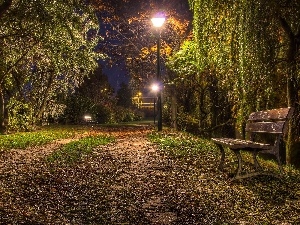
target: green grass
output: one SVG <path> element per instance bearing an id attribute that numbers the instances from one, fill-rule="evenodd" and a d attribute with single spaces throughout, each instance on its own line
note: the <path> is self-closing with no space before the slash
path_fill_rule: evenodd
<path id="1" fill-rule="evenodd" d="M 149 136 L 149 139 L 153 142 L 160 145 L 161 149 L 167 153 L 175 157 L 181 157 L 194 156 L 199 155 L 200 152 L 209 152 L 214 153 L 218 150 L 216 148 L 209 140 L 198 138 L 190 134 L 181 132 L 172 132 L 169 131 L 160 133 L 156 132 L 152 132 Z"/>
<path id="2" fill-rule="evenodd" d="M 48 143 L 54 140 L 75 137 L 73 136 L 77 133 L 85 131 L 83 130 L 78 130 L 74 127 L 69 127 L 65 126 L 67 127 L 46 127 L 41 130 L 30 132 L 21 132 L 13 134 L 1 135 L 0 136 L 0 150 L 19 149 L 24 149 L 28 147 L 35 146 L 40 146 Z"/>
<path id="3" fill-rule="evenodd" d="M 107 136 L 99 135 L 97 136 L 88 136 L 83 138 L 79 140 L 70 142 L 62 146 L 59 150 L 55 151 L 50 155 L 47 157 L 47 161 L 51 163 L 55 162 L 58 163 L 73 164 L 73 163 L 78 161 L 83 158 L 83 157 L 92 153 L 94 148 L 100 145 L 105 145 L 115 140 L 113 139 L 115 138 Z"/>

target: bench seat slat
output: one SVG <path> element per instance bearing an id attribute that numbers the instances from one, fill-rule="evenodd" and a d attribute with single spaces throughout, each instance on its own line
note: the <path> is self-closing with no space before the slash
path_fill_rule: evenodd
<path id="1" fill-rule="evenodd" d="M 220 144 L 222 145 L 230 148 L 231 149 L 237 149 L 252 150 L 256 149 L 267 150 L 272 148 L 273 147 L 269 144 L 266 144 L 257 142 L 253 142 L 248 140 L 239 139 L 225 138 L 212 138 L 212 142 L 213 140 L 216 144 Z"/>

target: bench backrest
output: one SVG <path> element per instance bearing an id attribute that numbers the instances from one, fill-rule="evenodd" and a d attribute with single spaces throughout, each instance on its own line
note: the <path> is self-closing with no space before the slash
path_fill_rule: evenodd
<path id="1" fill-rule="evenodd" d="M 284 135 L 287 129 L 287 124 L 288 126 L 287 120 L 292 116 L 294 109 L 290 107 L 288 108 L 282 108 L 263 111 L 255 112 L 251 113 L 248 119 L 248 122 L 246 126 L 246 132 L 255 133 L 265 133 L 282 134 Z"/>

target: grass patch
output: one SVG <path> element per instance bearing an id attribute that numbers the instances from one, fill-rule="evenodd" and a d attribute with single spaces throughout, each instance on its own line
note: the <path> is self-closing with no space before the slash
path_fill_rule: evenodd
<path id="1" fill-rule="evenodd" d="M 24 149 L 28 147 L 36 146 L 40 146 L 48 143 L 54 140 L 74 137 L 76 133 L 79 133 L 85 131 L 82 129 L 79 130 L 75 128 L 77 127 L 71 127 L 68 126 L 64 127 L 46 127 L 41 130 L 30 132 L 22 132 L 11 134 L 4 135 L 0 135 L 0 150 L 19 149 Z"/>
<path id="2" fill-rule="evenodd" d="M 205 153 L 209 152 L 214 153 L 219 152 L 215 145 L 210 142 L 209 140 L 203 139 L 198 138 L 193 135 L 187 133 L 179 132 L 171 132 L 167 131 L 165 132 L 153 132 L 148 136 L 150 140 L 154 143 L 159 144 L 162 150 L 174 157 L 180 157 L 194 156 L 199 155 L 200 152 Z"/>
<path id="3" fill-rule="evenodd" d="M 113 141 L 114 139 L 113 137 L 107 136 L 100 135 L 96 136 L 89 136 L 82 138 L 79 140 L 70 142 L 64 145 L 58 150 L 54 152 L 49 156 L 47 157 L 47 161 L 51 163 L 56 162 L 60 163 L 71 164 L 78 161 L 83 158 L 83 157 L 92 153 L 94 148 L 100 145 L 105 145 Z"/>

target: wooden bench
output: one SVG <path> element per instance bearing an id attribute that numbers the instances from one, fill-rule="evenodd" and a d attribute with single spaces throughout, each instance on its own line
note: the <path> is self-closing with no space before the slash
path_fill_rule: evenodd
<path id="1" fill-rule="evenodd" d="M 248 138 L 245 140 L 241 139 L 225 138 L 212 138 L 212 140 L 219 148 L 221 152 L 221 160 L 219 165 L 219 169 L 223 171 L 225 164 L 225 154 L 224 147 L 227 147 L 232 150 L 235 154 L 237 158 L 237 169 L 235 174 L 233 180 L 245 178 L 257 175 L 270 174 L 263 171 L 260 165 L 257 160 L 258 153 L 266 153 L 274 155 L 276 157 L 279 169 L 282 174 L 283 172 L 282 164 L 280 157 L 280 144 L 283 140 L 283 138 L 286 133 L 289 119 L 292 115 L 294 110 L 293 108 L 280 108 L 270 110 L 255 112 L 251 113 L 248 119 L 246 127 L 246 133 Z M 253 172 L 243 172 L 242 167 L 244 163 L 240 153 L 242 151 L 252 152 L 252 154 L 255 171 Z M 261 133 L 273 136 L 273 141 L 269 143 L 265 142 L 257 141 L 256 138 Z"/>

